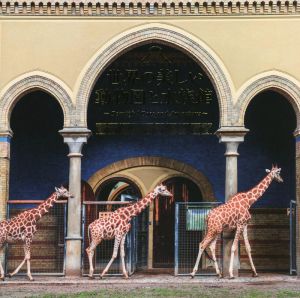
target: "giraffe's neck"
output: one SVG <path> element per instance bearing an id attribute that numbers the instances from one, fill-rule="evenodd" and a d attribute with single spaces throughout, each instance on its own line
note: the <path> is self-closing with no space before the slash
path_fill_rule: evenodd
<path id="1" fill-rule="evenodd" d="M 130 212 L 130 217 L 133 217 L 141 213 L 157 196 L 157 192 L 156 194 L 153 190 L 152 192 L 148 193 L 145 197 L 141 199 L 137 202 L 129 207 L 128 208 L 129 214 Z"/>
<path id="2" fill-rule="evenodd" d="M 53 194 L 36 208 L 33 209 L 35 216 L 35 220 L 37 221 L 47 213 L 48 213 L 49 209 L 51 209 L 54 205 L 54 204 L 58 199 L 58 197 L 56 193 L 53 193 Z"/>
<path id="3" fill-rule="evenodd" d="M 264 179 L 260 181 L 260 183 L 247 192 L 246 193 L 248 201 L 249 207 L 259 199 L 264 193 L 270 185 L 273 179 L 270 172 Z"/>

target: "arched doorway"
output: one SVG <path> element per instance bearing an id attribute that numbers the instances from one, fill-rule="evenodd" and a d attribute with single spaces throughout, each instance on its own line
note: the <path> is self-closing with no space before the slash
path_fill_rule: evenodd
<path id="1" fill-rule="evenodd" d="M 102 184 L 99 187 L 96 192 L 96 200 L 99 201 L 133 201 L 137 200 L 141 198 L 141 193 L 139 189 L 133 182 L 128 179 L 121 177 L 115 177 L 106 181 Z"/>
<path id="2" fill-rule="evenodd" d="M 169 199 L 156 199 L 154 205 L 153 226 L 154 224 L 153 247 L 153 268 L 174 268 L 174 246 L 175 228 L 174 230 L 175 222 L 175 202 L 198 202 L 202 201 L 202 194 L 198 186 L 192 181 L 183 177 L 174 177 L 163 181 L 173 195 L 173 198 Z"/>
<path id="3" fill-rule="evenodd" d="M 295 140 L 293 134 L 296 127 L 296 116 L 292 106 L 282 94 L 272 90 L 268 90 L 258 94 L 253 98 L 246 111 L 245 120 L 245 126 L 251 130 L 246 136 L 245 141 L 241 146 L 239 162 L 239 189 L 242 190 L 252 188 L 265 174 L 265 168 L 269 168 L 274 164 L 278 164 L 282 169 L 281 173 L 285 183 L 280 184 L 273 182 L 261 198 L 251 207 L 252 218 L 249 228 L 250 242 L 252 242 L 253 250 L 252 255 L 257 269 L 261 271 L 289 271 L 289 218 L 286 214 L 286 210 L 289 206 L 290 200 L 295 200 Z M 249 269 L 246 251 L 242 241 L 241 250 L 241 269 Z"/>
<path id="4" fill-rule="evenodd" d="M 24 95 L 16 104 L 12 111 L 10 123 L 13 133 L 11 144 L 10 177 L 10 188 L 9 201 L 14 200 L 20 200 L 23 202 L 8 203 L 8 216 L 11 217 L 25 210 L 36 207 L 36 204 L 27 203 L 27 200 L 45 200 L 55 191 L 55 187 L 58 187 L 64 183 L 68 176 L 68 161 L 66 158 L 67 150 L 58 131 L 63 128 L 63 113 L 60 105 L 51 95 L 42 91 L 33 91 Z M 64 253 L 66 218 L 65 212 L 66 208 L 66 204 L 55 204 L 50 210 L 48 214 L 45 214 L 39 222 L 38 230 L 33 240 L 31 252 L 31 261 L 32 273 L 57 273 L 62 274 L 64 269 Z M 16 266 L 24 257 L 22 245 L 18 243 L 11 246 L 8 251 L 7 258 L 9 271 L 16 268 Z"/>

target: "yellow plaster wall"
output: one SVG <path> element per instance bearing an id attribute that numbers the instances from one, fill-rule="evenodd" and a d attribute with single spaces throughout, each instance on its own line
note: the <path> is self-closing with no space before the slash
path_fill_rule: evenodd
<path id="1" fill-rule="evenodd" d="M 237 90 L 248 79 L 259 73 L 274 69 L 287 73 L 300 81 L 300 61 L 299 57 L 300 47 L 300 18 L 290 16 L 248 17 L 192 17 L 160 18 L 64 18 L 25 18 L 20 17 L 14 18 L 4 17 L 0 19 L 1 48 L 0 71 L 0 89 L 20 75 L 35 70 L 39 70 L 50 73 L 63 81 L 73 90 L 80 73 L 91 58 L 104 44 L 117 35 L 127 30 L 143 24 L 162 23 L 177 27 L 188 32 L 206 43 L 219 57 L 223 62 L 229 73 Z"/>

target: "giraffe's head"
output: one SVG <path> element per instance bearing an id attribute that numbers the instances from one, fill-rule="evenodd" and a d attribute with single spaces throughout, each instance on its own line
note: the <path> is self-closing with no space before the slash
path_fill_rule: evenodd
<path id="1" fill-rule="evenodd" d="M 173 196 L 171 192 L 169 192 L 166 186 L 162 184 L 161 184 L 157 186 L 156 186 L 154 190 L 154 193 L 155 191 L 156 195 L 160 195 L 166 197 L 171 197 Z"/>
<path id="2" fill-rule="evenodd" d="M 271 170 L 267 169 L 266 170 L 267 174 L 268 172 L 270 176 L 271 174 L 272 179 L 273 179 L 278 182 L 283 182 L 283 180 L 281 176 L 280 177 L 281 168 L 278 168 L 277 165 L 276 166 L 272 166 L 272 169 Z"/>
<path id="3" fill-rule="evenodd" d="M 64 199 L 73 198 L 73 197 L 69 192 L 67 189 L 62 186 L 59 188 L 55 187 L 56 194 L 58 199 Z"/>

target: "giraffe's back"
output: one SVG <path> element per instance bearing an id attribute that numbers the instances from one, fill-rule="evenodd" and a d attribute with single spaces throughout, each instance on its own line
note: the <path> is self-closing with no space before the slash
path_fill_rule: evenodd
<path id="1" fill-rule="evenodd" d="M 89 225 L 89 232 L 92 239 L 102 239 L 107 240 L 112 239 L 118 234 L 121 232 L 124 224 L 123 220 L 120 217 L 118 213 L 112 213 L 109 217 L 100 218 L 96 220 Z"/>

